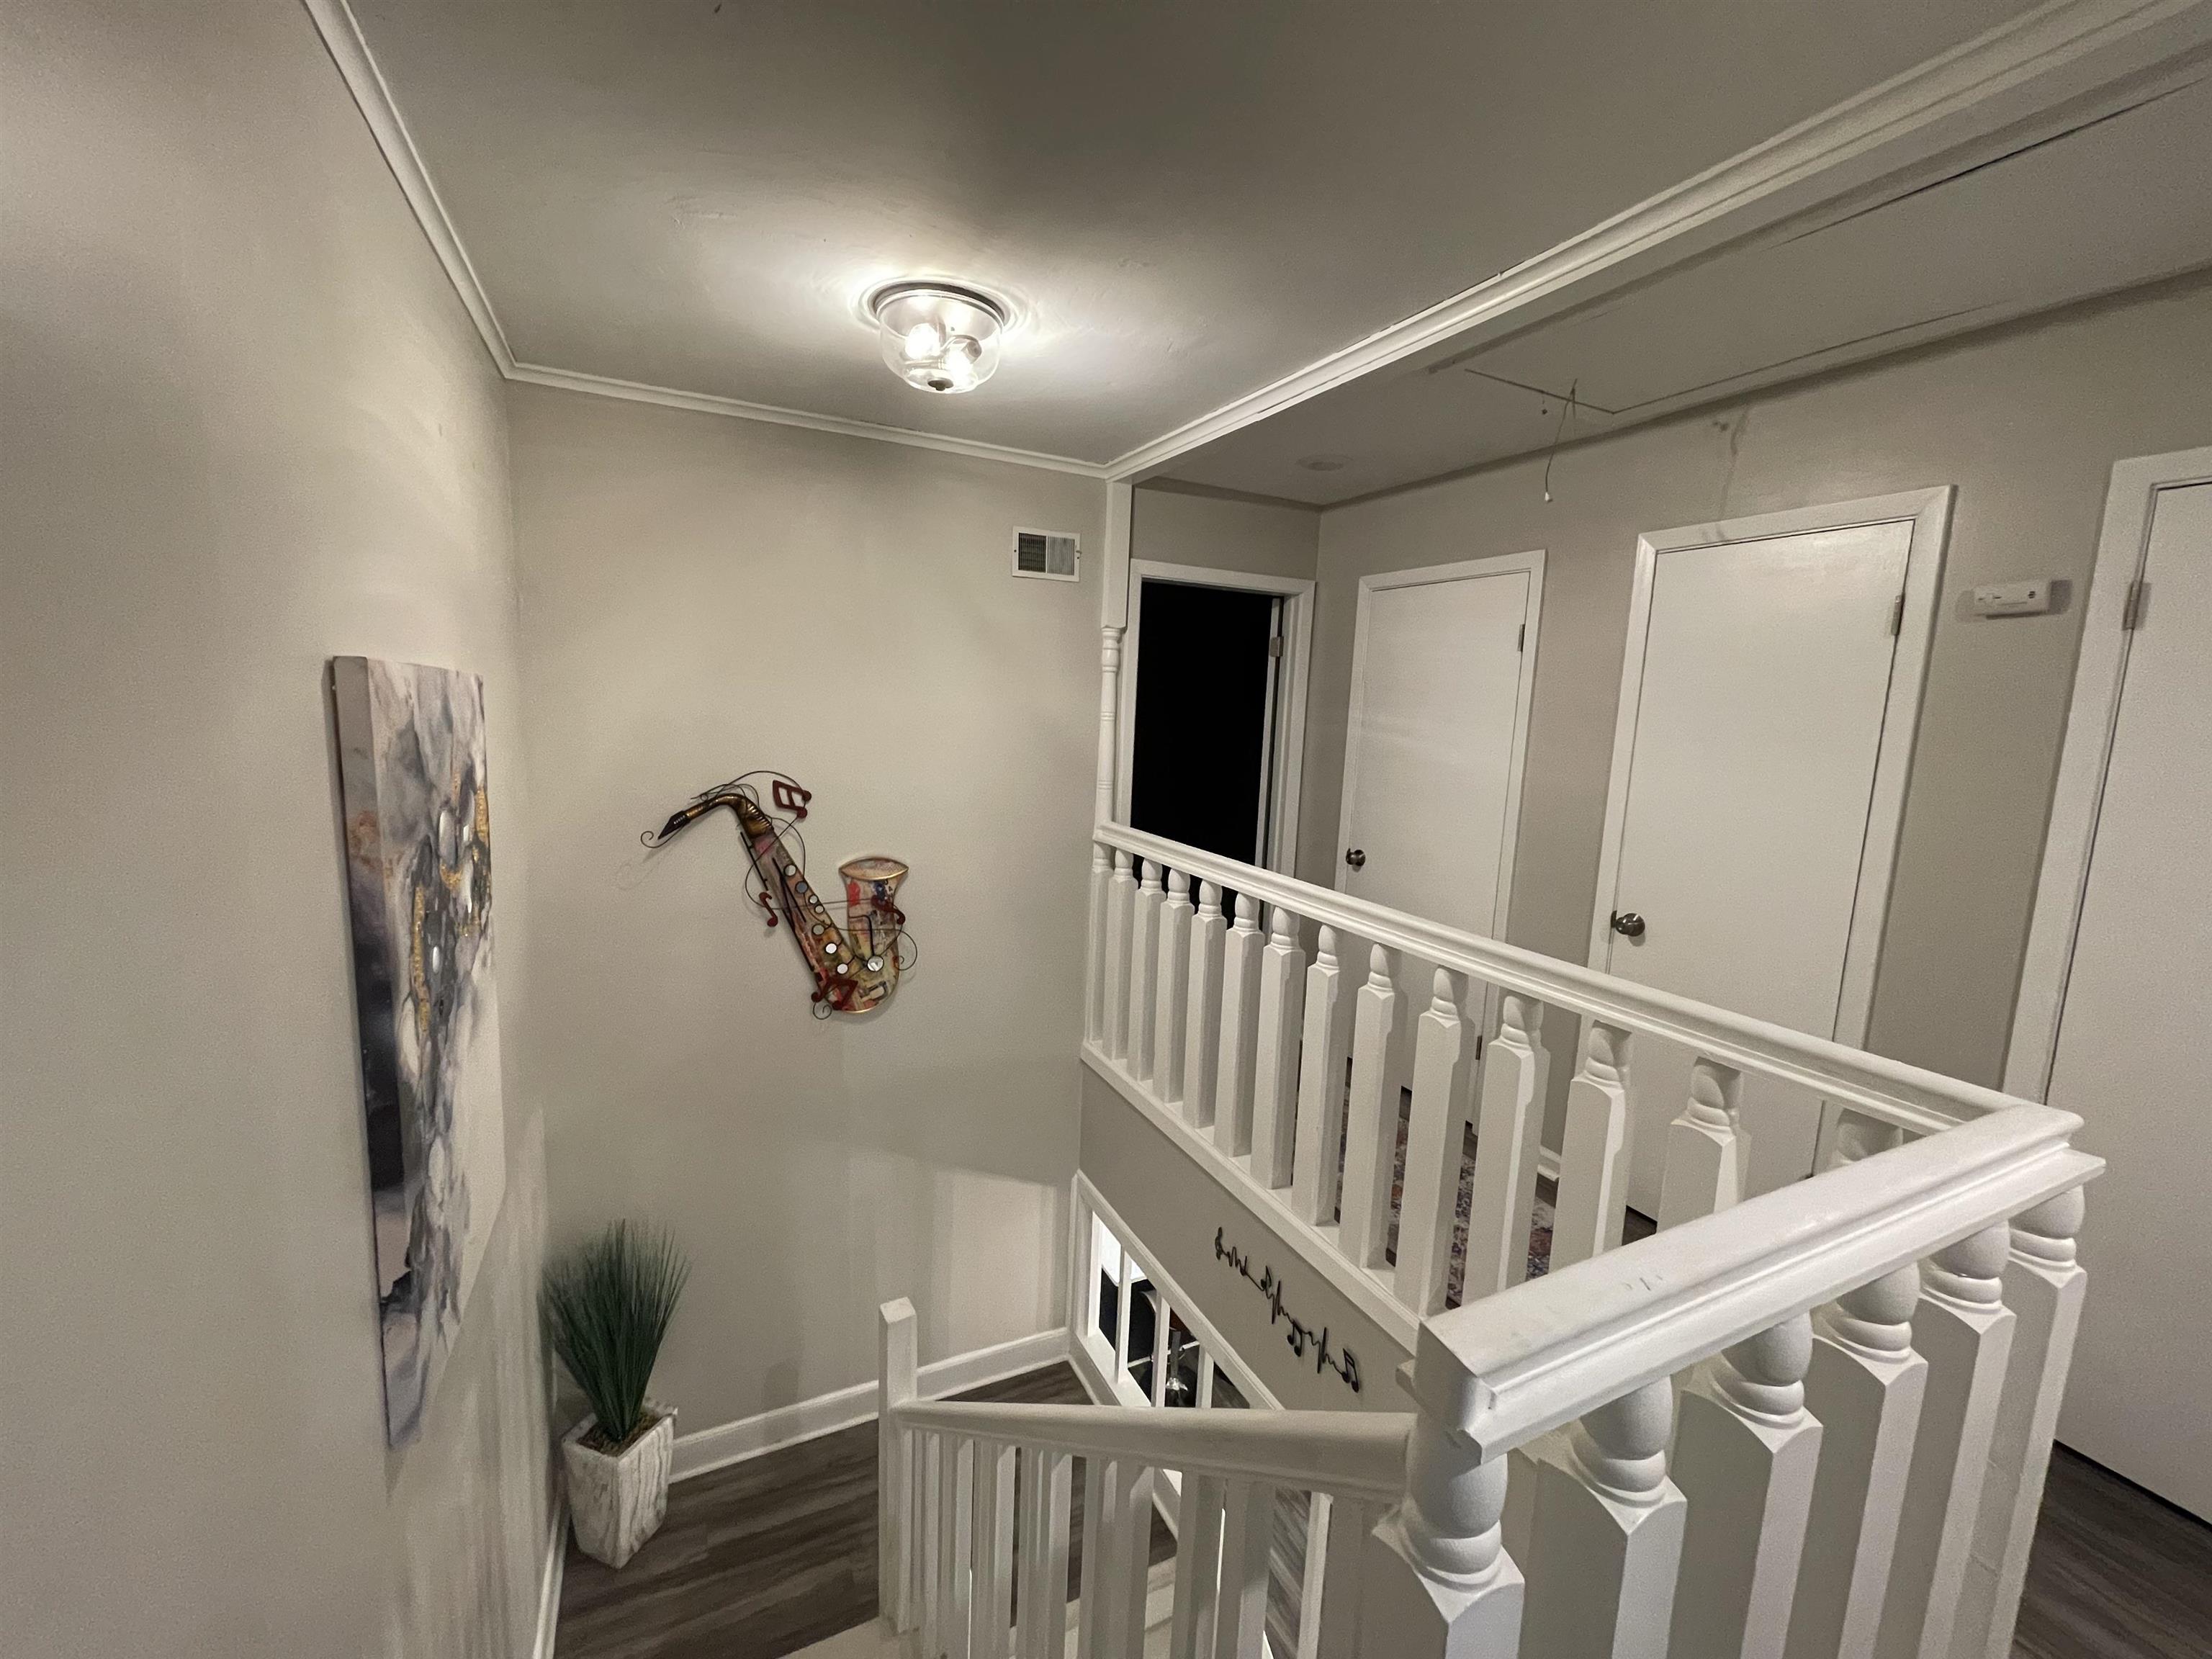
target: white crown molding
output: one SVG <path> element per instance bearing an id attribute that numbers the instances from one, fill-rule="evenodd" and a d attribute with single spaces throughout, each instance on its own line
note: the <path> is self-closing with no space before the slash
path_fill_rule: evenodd
<path id="1" fill-rule="evenodd" d="M 1863 93 L 1494 276 L 1122 455 L 1106 469 L 1113 478 L 1137 480 L 1190 451 L 1358 378 L 1432 349 L 1469 344 L 1532 323 L 1999 134 L 2069 101 L 2186 64 L 2212 42 L 2212 6 L 2204 0 L 2056 0 Z"/>
<path id="2" fill-rule="evenodd" d="M 495 313 L 346 0 L 302 0 L 425 235 L 502 374 L 512 378 L 517 365 Z"/>
<path id="3" fill-rule="evenodd" d="M 1347 382 L 1424 352 L 1467 346 L 1530 324 L 1805 213 L 1834 204 L 1977 143 L 1987 143 L 2063 106 L 2135 87 L 2163 71 L 2172 76 L 2212 51 L 2212 0 L 2050 0 L 2049 3 L 1863 93 L 1512 268 L 1103 464 L 517 362 L 346 0 L 302 0 L 432 246 L 503 376 L 510 380 L 1116 481 L 1139 481 L 1188 452 Z"/>
<path id="4" fill-rule="evenodd" d="M 872 1380 L 752 1416 L 677 1437 L 673 1450 L 672 1480 L 678 1481 L 876 1419 L 879 1383 Z M 919 1395 L 930 1400 L 958 1394 L 1070 1358 L 1070 1333 L 1061 1327 L 920 1367 L 917 1383 Z"/>
<path id="5" fill-rule="evenodd" d="M 975 459 L 1062 472 L 1103 480 L 1109 477 L 1106 465 L 1074 459 L 924 432 L 532 364 L 515 363 L 505 372 L 511 380 L 674 408 L 924 448 Z"/>

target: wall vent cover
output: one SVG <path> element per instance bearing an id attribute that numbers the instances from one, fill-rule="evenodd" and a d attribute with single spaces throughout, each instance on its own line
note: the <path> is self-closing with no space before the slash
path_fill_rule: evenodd
<path id="1" fill-rule="evenodd" d="M 1014 532 L 1012 553 L 1012 574 L 1017 576 L 1073 581 L 1079 580 L 1079 538 L 1076 534 L 1018 528 Z"/>

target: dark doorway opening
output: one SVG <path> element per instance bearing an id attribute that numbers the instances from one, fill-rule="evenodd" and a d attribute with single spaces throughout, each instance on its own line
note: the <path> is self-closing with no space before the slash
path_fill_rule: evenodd
<path id="1" fill-rule="evenodd" d="M 1133 827 L 1237 860 L 1265 866 L 1270 850 L 1273 726 L 1280 653 L 1281 599 L 1277 595 L 1149 579 L 1140 583 L 1136 694 L 1132 744 L 1130 816 Z"/>

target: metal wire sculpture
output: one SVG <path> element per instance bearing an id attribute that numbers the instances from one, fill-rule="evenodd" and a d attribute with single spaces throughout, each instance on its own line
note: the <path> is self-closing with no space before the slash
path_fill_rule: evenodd
<path id="1" fill-rule="evenodd" d="M 762 907 L 770 930 L 781 921 L 787 926 L 816 985 L 812 998 L 816 1018 L 869 1012 L 888 1002 L 902 973 L 914 967 L 918 956 L 896 896 L 909 867 L 896 859 L 876 855 L 852 859 L 839 867 L 846 889 L 846 920 L 841 929 L 805 876 L 805 844 L 795 826 L 806 817 L 811 793 L 787 774 L 758 769 L 703 792 L 675 811 L 658 831 L 646 830 L 640 838 L 648 848 L 664 848 L 678 833 L 718 809 L 728 808 L 738 821 L 750 866 L 744 884 L 749 900 Z M 763 805 L 756 779 L 769 783 L 769 803 Z"/>

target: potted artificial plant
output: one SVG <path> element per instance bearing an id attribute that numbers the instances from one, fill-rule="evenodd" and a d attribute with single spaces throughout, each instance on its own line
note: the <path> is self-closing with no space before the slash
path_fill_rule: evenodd
<path id="1" fill-rule="evenodd" d="M 587 1554 L 617 1569 L 657 1530 L 665 1518 L 676 1412 L 647 1399 L 647 1389 L 659 1348 L 689 1272 L 689 1264 L 666 1233 L 618 1221 L 549 1266 L 541 1297 L 550 1342 L 561 1362 L 589 1401 L 592 1413 L 562 1437 L 572 1522 L 579 1547 Z"/>

